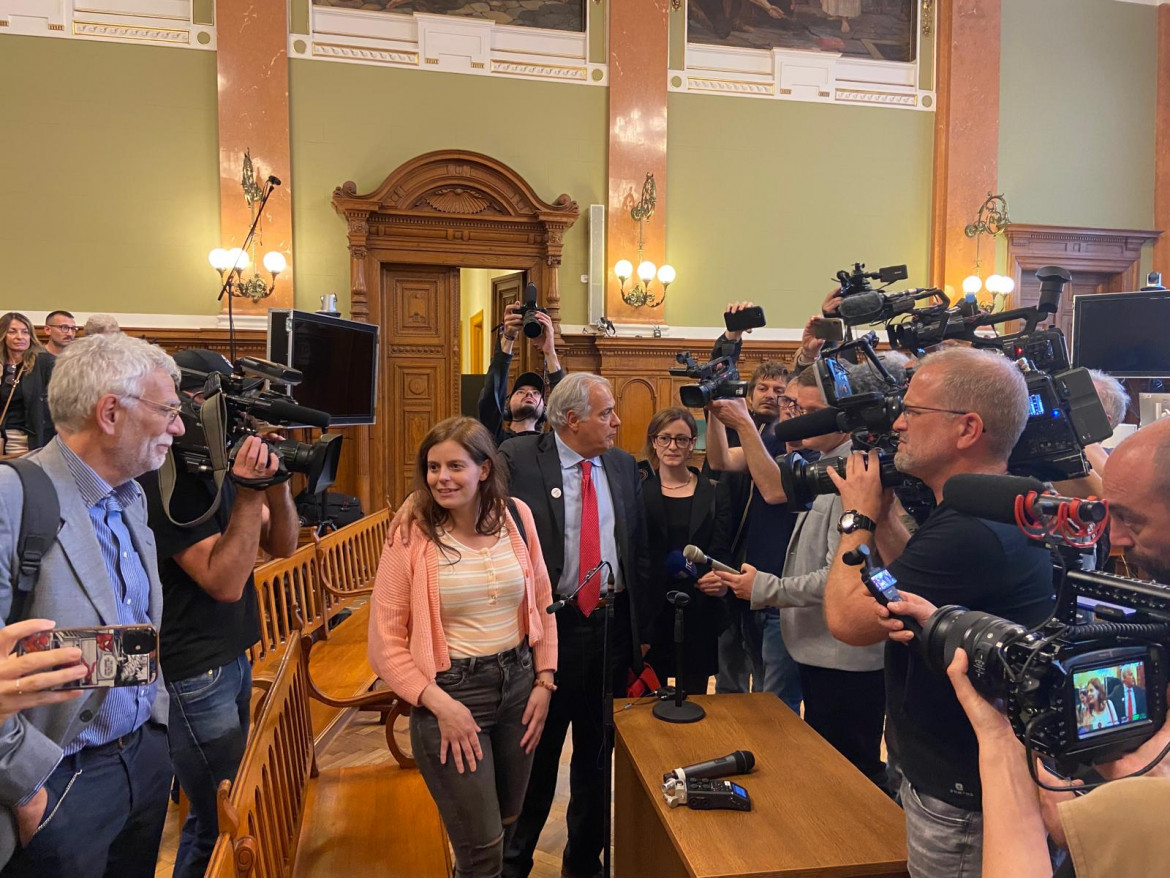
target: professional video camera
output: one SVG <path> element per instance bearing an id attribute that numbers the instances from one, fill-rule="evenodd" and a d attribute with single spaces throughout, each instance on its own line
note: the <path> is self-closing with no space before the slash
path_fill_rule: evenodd
<path id="1" fill-rule="evenodd" d="M 184 397 L 181 403 L 181 414 L 186 433 L 173 441 L 172 451 L 174 458 L 190 472 L 215 473 L 219 479 L 229 470 L 245 437 L 257 434 L 256 421 L 278 426 L 310 425 L 327 431 L 331 417 L 324 412 L 298 405 L 287 396 L 267 389 L 268 381 L 294 386 L 302 380 L 302 372 L 263 359 L 244 357 L 236 360 L 231 377 L 215 372 L 182 371 L 204 380 L 203 403 Z M 307 475 L 307 493 L 319 494 L 335 482 L 341 448 L 342 436 L 325 433 L 312 445 L 292 439 L 269 443 L 280 459 L 279 469 L 270 479 L 241 482 L 251 488 L 262 488 L 285 481 L 295 472 Z"/>
<path id="2" fill-rule="evenodd" d="M 941 332 L 930 329 L 930 339 L 961 338 L 976 347 L 994 349 L 1018 361 L 1027 383 L 1030 416 L 1008 462 L 1011 473 L 1055 481 L 1084 477 L 1090 470 L 1083 447 L 1110 437 L 1112 430 L 1087 369 L 1070 369 L 1065 339 L 1059 327 L 1035 329 L 1041 318 L 1056 311 L 1063 288 L 1071 278 L 1066 270 L 1051 265 L 1036 272 L 1042 283 L 1038 306 L 968 319 L 962 316 L 967 306 L 950 310 L 946 304 L 912 311 L 910 322 L 889 325 L 891 343 L 908 336 L 922 340 L 925 327 L 942 327 Z M 800 418 L 786 423 L 783 430 L 794 439 L 842 430 L 852 432 L 856 449 L 878 448 L 893 454 L 898 440 L 891 426 L 899 415 L 905 388 L 893 381 L 881 393 L 853 394 L 849 380 L 849 371 L 840 361 L 841 354 L 857 348 L 874 369 L 878 361 L 872 350 L 877 337 L 873 332 L 824 354 L 816 363 L 818 381 L 831 408 L 807 417 L 808 425 L 798 436 Z M 1008 336 L 985 338 L 975 335 L 975 328 L 1014 319 L 1025 319 L 1025 329 Z M 823 470 L 806 470 L 811 478 L 803 482 L 809 490 L 829 484 Z M 884 300 L 890 298 L 876 292 L 863 294 Z M 958 326 L 963 332 L 946 329 Z"/>
<path id="3" fill-rule="evenodd" d="M 734 343 L 726 341 L 720 346 L 720 355 L 705 364 L 698 364 L 689 351 L 681 352 L 676 355 L 676 361 L 684 365 L 669 369 L 671 376 L 691 378 L 699 383 L 679 387 L 680 400 L 686 408 L 704 408 L 711 400 L 722 399 L 744 398 L 747 394 L 748 382 L 741 380 L 737 369 Z"/>
<path id="4" fill-rule="evenodd" d="M 852 271 L 844 270 L 836 272 L 836 279 L 840 285 L 842 297 L 849 297 L 861 293 L 874 292 L 869 280 L 877 280 L 886 285 L 908 278 L 907 265 L 899 265 L 883 267 L 874 272 L 865 272 L 865 264 L 859 262 L 854 264 Z"/>
<path id="5" fill-rule="evenodd" d="M 892 375 L 874 351 L 876 333 L 846 342 L 819 358 L 814 364 L 817 382 L 829 407 L 777 425 L 777 435 L 783 438 L 802 438 L 834 432 L 850 433 L 853 450 L 879 452 L 882 485 L 894 488 L 908 510 L 925 502 L 932 506 L 933 499 L 921 481 L 898 471 L 893 463 L 898 441 L 893 425 L 900 415 L 905 386 Z M 790 454 L 777 459 L 786 496 L 792 509 L 804 509 L 820 494 L 837 492 L 827 470 L 832 469 L 844 476 L 845 459 L 836 457 L 807 461 L 798 454 Z M 854 392 L 854 380 L 863 369 L 871 369 L 869 383 L 876 388 L 867 392 Z M 851 368 L 843 364 L 841 358 L 855 351 L 859 362 Z"/>
<path id="6" fill-rule="evenodd" d="M 529 282 L 526 286 L 520 313 L 523 317 L 522 328 L 524 335 L 530 339 L 538 338 L 545 329 L 535 315 L 539 313 L 548 314 L 548 311 L 537 304 L 538 291 L 535 283 Z"/>
<path id="7" fill-rule="evenodd" d="M 1167 645 L 1170 641 L 1170 585 L 1078 569 L 1080 553 L 1097 542 L 1109 519 L 1105 502 L 1061 497 L 1046 492 L 1047 486 L 1036 480 L 1017 477 L 967 474 L 950 478 L 943 489 L 947 504 L 979 518 L 1018 524 L 1027 535 L 1052 547 L 1057 564 L 1057 600 L 1053 616 L 1033 630 L 987 613 L 956 606 L 943 606 L 925 622 L 915 640 L 922 656 L 935 672 L 944 674 L 957 648 L 963 648 L 969 656 L 969 676 L 976 689 L 989 698 L 1003 698 L 1013 729 L 1032 757 L 1032 751 L 1054 758 L 1064 768 L 1112 760 L 1139 747 L 1162 725 L 1166 717 Z M 1144 711 L 1136 698 L 1132 715 L 1117 706 L 1118 690 L 1126 679 L 1144 691 Z M 864 573 L 888 589 L 896 585 L 888 571 L 877 568 Z"/>

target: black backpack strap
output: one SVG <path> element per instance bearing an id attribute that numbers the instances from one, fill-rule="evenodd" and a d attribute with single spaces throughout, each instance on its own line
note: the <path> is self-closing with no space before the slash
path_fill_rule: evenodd
<path id="1" fill-rule="evenodd" d="M 56 539 L 60 523 L 60 507 L 57 493 L 50 478 L 43 469 L 30 461 L 18 458 L 0 461 L 16 470 L 20 480 L 23 494 L 21 523 L 17 544 L 17 566 L 12 572 L 12 602 L 6 625 L 23 619 L 38 578 L 43 558 Z"/>
<path id="2" fill-rule="evenodd" d="M 511 497 L 506 500 L 507 507 L 516 525 L 518 532 L 527 548 L 528 542 L 525 527 L 514 500 Z"/>

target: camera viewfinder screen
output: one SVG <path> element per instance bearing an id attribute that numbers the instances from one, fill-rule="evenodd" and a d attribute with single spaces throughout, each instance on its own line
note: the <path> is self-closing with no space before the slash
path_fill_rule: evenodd
<path id="1" fill-rule="evenodd" d="M 1145 679 L 1145 663 L 1138 660 L 1102 667 L 1074 671 L 1073 680 L 1076 702 L 1078 737 L 1082 739 L 1125 725 L 1149 720 Z"/>
<path id="2" fill-rule="evenodd" d="M 833 391 L 837 400 L 848 397 L 853 394 L 848 374 L 843 366 L 834 358 L 826 358 L 826 362 L 828 369 L 833 381 Z"/>

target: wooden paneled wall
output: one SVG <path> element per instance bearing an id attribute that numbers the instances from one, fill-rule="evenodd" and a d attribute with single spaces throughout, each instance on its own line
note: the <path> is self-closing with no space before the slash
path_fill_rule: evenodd
<path id="1" fill-rule="evenodd" d="M 678 366 L 676 354 L 689 350 L 699 364 L 707 362 L 712 344 L 710 340 L 691 340 L 668 338 L 608 338 L 592 336 L 565 336 L 566 346 L 561 353 L 561 361 L 568 372 L 590 371 L 610 379 L 613 384 L 617 413 L 622 422 L 617 445 L 636 455 L 644 445 L 646 427 L 654 413 L 660 409 L 680 405 L 677 388 L 693 380 L 670 375 L 669 370 Z M 769 360 L 778 360 L 790 368 L 799 346 L 797 342 L 755 342 L 748 340 L 744 345 L 740 360 L 740 375 L 746 380 L 760 363 Z"/>

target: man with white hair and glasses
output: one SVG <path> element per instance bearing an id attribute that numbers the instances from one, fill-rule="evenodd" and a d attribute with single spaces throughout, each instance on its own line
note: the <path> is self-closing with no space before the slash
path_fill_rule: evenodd
<path id="1" fill-rule="evenodd" d="M 0 466 L 0 615 L 14 624 L 7 640 L 54 627 L 161 625 L 162 599 L 153 536 L 147 526 L 146 503 L 136 477 L 161 465 L 174 438 L 183 434 L 176 383 L 180 372 L 163 349 L 124 335 L 78 340 L 58 357 L 48 400 L 59 435 L 44 448 L 25 458 L 42 468 L 52 482 L 59 500 L 61 527 L 43 557 L 33 591 L 20 611 L 21 620 L 9 619 L 20 562 L 17 546 L 23 511 L 23 489 L 18 474 Z M 81 663 L 53 673 L 25 657 L 0 656 L 0 817 L 0 860 L 3 876 L 46 876 L 148 878 L 154 874 L 171 777 L 166 738 L 167 697 L 161 678 L 148 685 L 57 693 L 46 688 L 85 675 Z M 79 650 L 57 658 L 80 659 Z"/>

